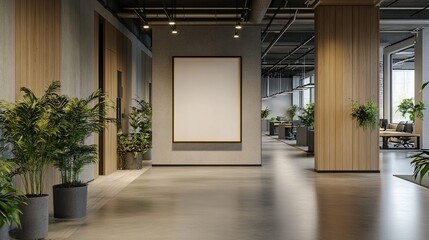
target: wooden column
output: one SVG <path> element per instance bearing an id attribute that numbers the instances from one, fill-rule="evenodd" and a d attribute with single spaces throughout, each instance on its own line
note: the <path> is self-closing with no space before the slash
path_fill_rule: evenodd
<path id="1" fill-rule="evenodd" d="M 370 131 L 357 126 L 350 116 L 352 101 L 362 104 L 370 100 L 378 104 L 379 54 L 379 8 L 374 6 L 331 6 L 319 5 L 316 9 L 316 60 L 315 137 L 315 170 L 320 171 L 379 171 L 379 154 L 378 129 Z"/>

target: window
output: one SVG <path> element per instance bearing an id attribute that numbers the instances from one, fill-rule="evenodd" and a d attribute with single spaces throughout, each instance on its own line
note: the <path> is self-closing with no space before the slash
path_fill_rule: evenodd
<path id="1" fill-rule="evenodd" d="M 311 90 L 312 89 L 308 88 L 302 91 L 302 107 L 305 107 L 308 106 L 306 105 L 311 103 L 311 93 L 310 95 Z M 302 80 L 302 85 L 305 85 L 310 83 L 310 77 L 309 77 Z"/>
<path id="2" fill-rule="evenodd" d="M 394 123 L 399 123 L 397 122 L 408 120 L 402 117 L 401 113 L 397 111 L 399 105 L 403 99 L 408 98 L 414 98 L 414 70 L 393 70 L 392 73 L 392 85 L 391 83 L 392 91 L 392 121 Z"/>

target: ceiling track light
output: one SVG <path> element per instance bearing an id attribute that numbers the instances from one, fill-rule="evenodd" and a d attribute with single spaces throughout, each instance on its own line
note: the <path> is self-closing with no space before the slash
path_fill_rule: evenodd
<path id="1" fill-rule="evenodd" d="M 238 31 L 235 31 L 235 33 L 233 37 L 235 38 L 239 38 L 239 34 Z"/>
<path id="2" fill-rule="evenodd" d="M 175 25 L 176 24 L 175 21 L 170 20 L 168 24 L 171 26 Z"/>
<path id="3" fill-rule="evenodd" d="M 178 32 L 176 28 L 177 27 L 173 27 L 172 32 L 172 34 L 177 34 Z"/>
<path id="4" fill-rule="evenodd" d="M 238 23 L 235 25 L 235 29 L 242 29 L 242 27 L 240 23 Z"/>

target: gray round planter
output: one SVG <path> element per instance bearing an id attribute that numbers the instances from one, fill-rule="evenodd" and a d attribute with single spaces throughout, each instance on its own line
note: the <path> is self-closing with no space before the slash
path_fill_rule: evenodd
<path id="1" fill-rule="evenodd" d="M 145 160 L 152 160 L 152 150 L 151 148 L 144 154 L 143 155 L 142 159 Z"/>
<path id="2" fill-rule="evenodd" d="M 48 225 L 49 221 L 48 208 L 48 203 L 49 195 L 36 196 L 38 197 L 31 196 L 27 196 L 26 203 L 28 204 L 25 206 L 21 206 L 20 210 L 23 212 L 20 218 L 21 222 L 21 229 L 17 229 L 15 238 L 20 239 L 37 239 L 46 238 L 48 235 Z"/>
<path id="3" fill-rule="evenodd" d="M 81 218 L 86 216 L 87 208 L 87 185 L 83 186 L 75 187 L 62 187 L 59 185 L 54 185 L 53 188 L 54 215 L 55 218 L 71 219 L 76 218 Z"/>
<path id="4" fill-rule="evenodd" d="M 0 239 L 4 239 L 5 240 L 10 239 L 9 236 L 9 225 L 10 224 L 4 223 L 2 227 L 0 229 Z"/>
<path id="5" fill-rule="evenodd" d="M 128 170 L 132 170 L 141 169 L 142 167 L 142 154 L 140 153 L 138 153 L 137 158 L 134 158 L 134 153 L 132 152 L 127 152 L 125 156 L 125 164 L 124 169 Z"/>

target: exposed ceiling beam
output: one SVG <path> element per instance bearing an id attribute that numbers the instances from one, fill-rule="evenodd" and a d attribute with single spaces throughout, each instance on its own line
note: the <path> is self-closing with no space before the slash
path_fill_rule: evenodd
<path id="1" fill-rule="evenodd" d="M 265 15 L 271 3 L 271 0 L 253 0 L 252 3 L 252 10 L 249 17 L 249 22 L 253 23 L 254 24 L 260 24 Z"/>
<path id="2" fill-rule="evenodd" d="M 264 58 L 271 49 L 283 35 L 293 23 L 295 21 L 296 17 L 296 11 L 294 17 L 294 18 L 289 20 L 289 21 L 283 28 L 273 41 L 270 44 L 263 53 L 261 58 Z"/>
<path id="3" fill-rule="evenodd" d="M 269 69 L 263 74 L 265 74 L 273 69 L 283 62 L 285 60 L 291 56 L 295 53 L 301 48 L 311 41 L 312 40 L 313 40 L 315 36 L 313 35 L 307 39 L 293 50 L 291 52 L 281 59 Z M 309 52 L 313 50 L 314 49 L 310 49 L 305 55 L 309 53 Z"/>

